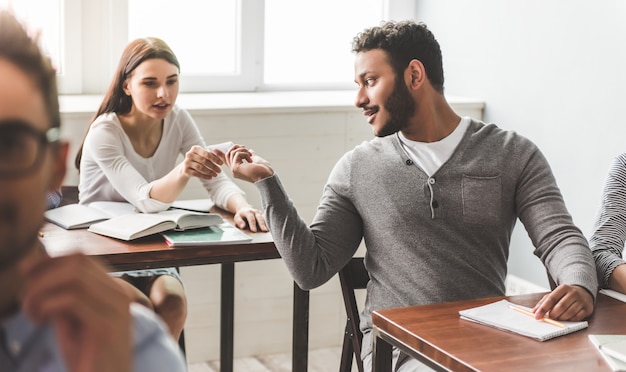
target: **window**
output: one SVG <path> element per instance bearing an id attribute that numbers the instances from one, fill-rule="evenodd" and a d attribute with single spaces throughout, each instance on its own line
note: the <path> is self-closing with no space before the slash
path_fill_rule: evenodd
<path id="1" fill-rule="evenodd" d="M 181 91 L 250 90 L 254 83 L 254 71 L 259 50 L 255 35 L 259 33 L 256 19 L 261 12 L 263 1 L 255 0 L 213 0 L 209 1 L 177 0 L 174 7 L 172 0 L 128 0 L 128 37 L 125 41 L 147 36 L 155 36 L 164 40 L 176 54 L 181 66 Z"/>
<path id="2" fill-rule="evenodd" d="M 314 1 L 274 0 L 64 0 L 0 0 L 0 7 L 11 3 L 20 18 L 42 30 L 42 41 L 59 70 L 59 91 L 65 94 L 102 94 L 107 88 L 122 51 L 127 42 L 138 37 L 155 36 L 167 42 L 176 54 L 181 64 L 181 92 L 238 91 L 353 88 L 353 56 L 350 51 L 352 38 L 364 28 L 379 24 L 381 20 L 413 18 L 416 12 L 413 0 L 318 0 Z"/>
<path id="3" fill-rule="evenodd" d="M 62 65 L 61 46 L 62 35 L 61 28 L 61 13 L 60 0 L 52 0 L 43 2 L 36 0 L 22 0 L 16 1 L 4 0 L 0 0 L 0 8 L 7 8 L 11 9 L 19 19 L 25 23 L 31 34 L 38 35 L 40 44 L 52 60 L 54 65 L 59 69 Z M 64 72 L 59 70 L 60 75 Z"/>
<path id="4" fill-rule="evenodd" d="M 351 51 L 352 38 L 361 30 L 379 24 L 384 17 L 384 0 L 318 0 L 310 2 L 287 0 L 265 0 L 264 54 L 263 69 L 263 85 L 283 87 L 353 87 L 353 65 L 354 57 Z"/>
<path id="5" fill-rule="evenodd" d="M 239 17 L 240 1 L 214 1 L 176 0 L 176 7 L 170 7 L 172 0 L 131 0 L 128 4 L 128 40 L 148 36 L 154 36 L 164 39 L 176 54 L 180 61 L 184 61 L 183 73 L 193 75 L 234 75 L 240 71 L 238 51 L 240 47 L 238 30 L 240 26 Z"/>
<path id="6" fill-rule="evenodd" d="M 66 90 L 72 90 L 70 81 L 67 77 L 76 65 L 72 60 L 67 52 L 73 39 L 72 37 L 68 37 L 68 33 L 62 20 L 66 18 L 65 9 L 63 0 L 50 0 L 46 1 L 36 0 L 0 0 L 0 8 L 5 9 L 10 9 L 26 26 L 30 33 L 37 36 L 41 47 L 50 58 L 53 65 L 57 71 L 60 89 L 69 88 Z"/>

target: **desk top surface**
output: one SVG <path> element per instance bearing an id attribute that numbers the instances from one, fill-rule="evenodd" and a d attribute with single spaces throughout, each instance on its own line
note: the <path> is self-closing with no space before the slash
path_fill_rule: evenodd
<path id="1" fill-rule="evenodd" d="M 213 244 L 205 246 L 183 247 L 168 247 L 161 235 L 154 235 L 127 242 L 91 233 L 85 229 L 73 230 L 67 230 L 50 223 L 45 223 L 41 230 L 42 235 L 40 239 L 50 254 L 54 256 L 79 251 L 92 256 L 96 256 L 102 259 L 116 270 L 125 270 L 155 268 L 160 267 L 185 266 L 258 260 L 280 258 L 272 239 L 270 233 L 253 233 L 245 230 L 246 234 L 252 237 L 252 241 L 235 244 Z M 232 223 L 232 217 L 222 214 L 226 221 Z"/>
<path id="2" fill-rule="evenodd" d="M 626 304 L 599 293 L 596 308 L 587 329 L 543 342 L 460 319 L 457 311 L 482 305 L 505 298 L 514 303 L 532 307 L 544 294 L 526 295 L 481 299 L 374 311 L 373 316 L 373 325 L 382 333 L 390 336 L 401 346 L 409 348 L 446 367 L 456 371 L 472 370 L 489 371 L 553 371 L 557 370 L 586 371 L 607 371 L 611 370 L 602 357 L 588 339 L 588 334 L 626 334 Z"/>

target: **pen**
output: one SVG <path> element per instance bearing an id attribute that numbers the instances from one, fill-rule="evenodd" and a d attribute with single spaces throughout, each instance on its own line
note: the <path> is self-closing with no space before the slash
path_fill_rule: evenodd
<path id="1" fill-rule="evenodd" d="M 540 319 L 539 320 L 558 327 L 562 328 L 566 328 L 566 326 L 562 323 L 555 320 L 544 317 Z M 534 318 L 535 315 L 531 312 L 513 305 L 509 305 L 509 308 L 526 315 Z"/>

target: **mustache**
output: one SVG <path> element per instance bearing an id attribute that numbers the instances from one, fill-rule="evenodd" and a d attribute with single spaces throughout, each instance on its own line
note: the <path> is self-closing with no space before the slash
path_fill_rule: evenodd
<path id="1" fill-rule="evenodd" d="M 378 105 L 368 106 L 366 104 L 362 104 L 359 106 L 362 110 L 367 111 L 377 111 L 379 110 L 379 106 Z"/>

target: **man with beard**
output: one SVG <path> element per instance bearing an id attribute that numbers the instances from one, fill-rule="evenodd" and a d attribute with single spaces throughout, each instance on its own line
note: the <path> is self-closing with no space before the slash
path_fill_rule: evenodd
<path id="1" fill-rule="evenodd" d="M 361 33 L 354 38 L 355 76 L 358 89 L 355 105 L 362 110 L 377 137 L 356 147 L 341 158 L 331 172 L 313 222 L 309 227 L 301 219 L 269 163 L 239 144 L 227 153 L 227 163 L 236 177 L 254 183 L 260 192 L 271 233 L 288 269 L 298 284 L 305 289 L 314 288 L 326 282 L 349 261 L 363 238 L 366 248 L 365 264 L 370 277 L 361 325 L 364 334 L 362 356 L 367 371 L 371 368 L 371 312 L 376 309 L 408 306 L 504 295 L 510 237 L 517 219 L 522 221 L 535 246 L 535 251 L 558 286 L 537 303 L 533 310 L 537 319 L 544 316 L 564 320 L 583 320 L 592 314 L 597 287 L 595 267 L 587 241 L 570 217 L 546 159 L 532 142 L 516 133 L 466 117 L 460 118 L 444 98 L 442 59 L 439 45 L 425 25 L 412 22 L 389 22 Z M 396 370 L 411 371 L 428 368 L 395 350 Z"/>
<path id="2" fill-rule="evenodd" d="M 121 287 L 107 273 L 104 267 L 94 259 L 78 254 L 52 258 L 48 256 L 37 235 L 42 224 L 48 190 L 57 190 L 65 175 L 68 144 L 59 140 L 60 121 L 55 72 L 48 59 L 43 56 L 34 40 L 30 39 L 22 26 L 8 11 L 0 11 L 0 371 L 22 372 L 43 371 L 55 372 L 156 371 L 186 371 L 183 355 L 153 312 L 132 303 Z"/>

